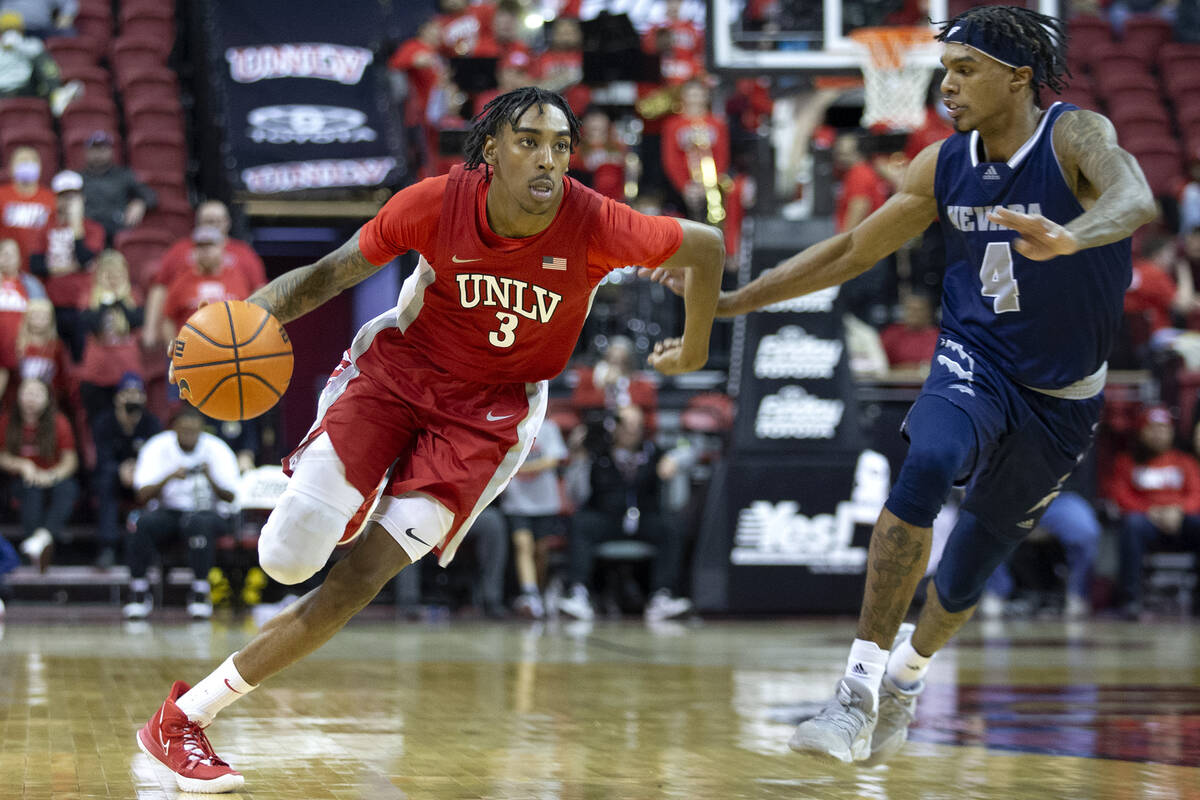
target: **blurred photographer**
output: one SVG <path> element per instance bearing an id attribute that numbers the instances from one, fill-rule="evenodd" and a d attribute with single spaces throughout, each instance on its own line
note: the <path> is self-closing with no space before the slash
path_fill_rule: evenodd
<path id="1" fill-rule="evenodd" d="M 131 576 L 131 602 L 124 607 L 125 617 L 132 619 L 143 619 L 152 611 L 153 603 L 146 574 L 151 561 L 160 546 L 184 539 L 194 575 L 187 607 L 192 618 L 207 619 L 212 613 L 208 573 L 214 567 L 216 539 L 227 530 L 231 510 L 228 504 L 234 499 L 239 473 L 236 455 L 220 438 L 204 431 L 205 418 L 194 407 L 183 405 L 175 417 L 171 429 L 149 438 L 138 454 L 133 479 L 138 505 L 144 505 L 127 545 L 127 559 Z"/>

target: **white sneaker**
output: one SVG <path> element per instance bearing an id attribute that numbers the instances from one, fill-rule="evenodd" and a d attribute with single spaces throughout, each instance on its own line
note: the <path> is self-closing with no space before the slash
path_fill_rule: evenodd
<path id="1" fill-rule="evenodd" d="M 148 591 L 142 592 L 133 592 L 131 601 L 123 606 L 122 613 L 124 618 L 128 620 L 143 620 L 147 618 L 153 609 L 153 595 Z"/>
<path id="2" fill-rule="evenodd" d="M 1090 615 L 1091 608 L 1088 599 L 1083 596 L 1067 593 L 1064 611 L 1065 618 L 1074 620 L 1085 618 Z"/>
<path id="3" fill-rule="evenodd" d="M 45 528 L 39 528 L 21 543 L 20 549 L 41 572 L 45 572 L 53 545 L 53 539 L 51 533 Z"/>
<path id="4" fill-rule="evenodd" d="M 794 751 L 824 758 L 833 758 L 845 764 L 866 759 L 870 754 L 871 738 L 878 717 L 874 699 L 866 683 L 851 677 L 843 677 L 837 684 L 835 696 L 816 716 L 801 723 L 793 734 L 787 745 Z"/>
<path id="5" fill-rule="evenodd" d="M 193 591 L 189 593 L 189 601 L 187 605 L 187 610 L 189 615 L 192 619 L 203 620 L 211 619 L 213 608 L 208 594 Z"/>
<path id="6" fill-rule="evenodd" d="M 588 591 L 583 585 L 576 584 L 568 594 L 562 596 L 558 602 L 558 610 L 562 613 L 579 620 L 590 621 L 594 619 L 595 613 L 591 603 Z"/>
<path id="7" fill-rule="evenodd" d="M 1004 615 L 1006 602 L 998 594 L 985 592 L 980 599 L 978 606 L 978 611 L 982 618 L 990 620 L 999 619 Z"/>
<path id="8" fill-rule="evenodd" d="M 688 598 L 674 597 L 669 590 L 661 589 L 653 594 L 644 611 L 644 617 L 647 622 L 655 622 L 674 618 L 689 613 L 694 606 Z"/>
<path id="9" fill-rule="evenodd" d="M 878 718 L 871 740 L 870 754 L 865 762 L 869 765 L 881 763 L 897 753 L 907 741 L 908 727 L 915 719 L 917 699 L 925 687 L 925 681 L 921 680 L 910 689 L 901 689 L 885 672 L 880 688 Z M 910 639 L 916 626 L 910 623 L 904 623 L 900 627 L 891 647 L 893 652 L 904 642 Z"/>
<path id="10" fill-rule="evenodd" d="M 541 596 L 535 591 L 521 593 L 515 600 L 513 606 L 516 613 L 521 616 L 536 620 L 542 619 L 545 615 L 545 607 Z"/>

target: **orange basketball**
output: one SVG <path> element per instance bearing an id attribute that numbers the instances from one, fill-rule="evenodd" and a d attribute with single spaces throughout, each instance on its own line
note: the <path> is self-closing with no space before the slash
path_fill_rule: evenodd
<path id="1" fill-rule="evenodd" d="M 221 420 L 245 420 L 259 416 L 274 406 L 288 387 L 293 368 L 293 355 L 290 341 L 282 324 L 272 315 L 258 305 L 242 301 L 227 301 L 203 306 L 190 317 L 173 342 L 171 360 L 181 396 L 206 415 Z"/>

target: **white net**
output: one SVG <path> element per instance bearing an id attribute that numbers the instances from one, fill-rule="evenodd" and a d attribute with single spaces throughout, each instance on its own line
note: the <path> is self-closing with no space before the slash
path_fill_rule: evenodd
<path id="1" fill-rule="evenodd" d="M 864 79 L 864 112 L 860 124 L 866 128 L 882 124 L 893 130 L 906 131 L 920 127 L 925 118 L 925 102 L 930 80 L 937 63 L 938 48 L 929 28 L 917 27 L 861 28 L 850 33 L 850 38 L 867 48 L 870 56 L 861 63 Z"/>

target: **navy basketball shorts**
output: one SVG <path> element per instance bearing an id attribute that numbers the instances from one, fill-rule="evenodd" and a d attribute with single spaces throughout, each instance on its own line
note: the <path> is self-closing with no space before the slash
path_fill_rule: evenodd
<path id="1" fill-rule="evenodd" d="M 1083 400 L 1055 398 L 1030 389 L 1011 380 L 974 351 L 943 334 L 935 353 L 930 373 L 916 402 L 928 395 L 942 397 L 969 415 L 976 433 L 976 462 L 967 479 L 964 507 L 995 535 L 1019 540 L 1029 533 L 1068 477 L 1090 448 L 1103 403 L 1103 394 Z"/>

